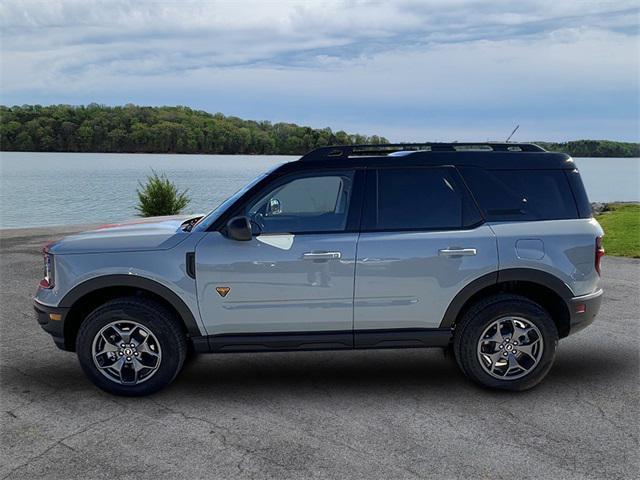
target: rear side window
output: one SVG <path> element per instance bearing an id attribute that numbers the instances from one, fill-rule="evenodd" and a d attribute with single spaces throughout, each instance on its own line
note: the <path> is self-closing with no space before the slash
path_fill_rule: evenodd
<path id="1" fill-rule="evenodd" d="M 472 167 L 465 167 L 460 170 L 464 178 L 479 204 L 487 221 L 526 221 L 568 219 L 578 218 L 578 214 L 575 201 L 568 181 L 563 170 L 488 170 Z"/>
<path id="2" fill-rule="evenodd" d="M 439 230 L 458 229 L 481 222 L 481 217 L 471 200 L 455 169 L 454 168 L 394 168 L 372 171 L 367 181 L 368 189 L 365 209 L 364 230 Z"/>

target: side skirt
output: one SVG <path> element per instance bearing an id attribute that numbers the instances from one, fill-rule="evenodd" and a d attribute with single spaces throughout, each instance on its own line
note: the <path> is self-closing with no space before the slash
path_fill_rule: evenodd
<path id="1" fill-rule="evenodd" d="M 354 340 L 355 348 L 361 349 L 380 348 L 414 348 L 437 347 L 444 347 L 448 346 L 452 339 L 452 330 L 448 328 L 436 328 L 432 329 L 396 329 L 374 330 L 362 330 L 354 332 Z"/>
<path id="2" fill-rule="evenodd" d="M 319 332 L 254 333 L 246 334 L 225 334 L 190 337 L 195 351 L 201 353 L 225 353 L 332 350 L 359 349 L 403 348 L 447 347 L 452 337 L 452 331 L 446 328 L 442 329 L 401 329 Z"/>

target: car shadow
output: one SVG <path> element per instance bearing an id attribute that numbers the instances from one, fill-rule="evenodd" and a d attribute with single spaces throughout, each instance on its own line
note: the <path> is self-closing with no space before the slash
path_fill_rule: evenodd
<path id="1" fill-rule="evenodd" d="M 187 363 L 172 385 L 160 392 L 178 396 L 182 393 L 189 396 L 241 396 L 247 400 L 252 394 L 274 396 L 323 391 L 336 395 L 354 393 L 372 395 L 403 391 L 419 391 L 441 396 L 456 395 L 463 391 L 492 396 L 512 393 L 494 391 L 475 386 L 462 373 L 451 356 L 446 356 L 438 349 L 412 349 L 408 350 L 379 350 L 332 352 L 301 352 L 279 353 L 200 355 Z M 613 383 L 624 390 L 624 385 L 632 386 L 640 371 L 638 351 L 630 347 L 616 347 L 612 346 L 594 351 L 584 351 L 579 355 L 575 352 L 560 352 L 553 367 L 540 387 L 552 390 L 592 388 L 605 380 L 608 389 Z M 75 358 L 61 362 L 53 369 L 48 365 L 33 363 L 22 364 L 19 370 L 12 370 L 10 365 L 6 364 L 0 383 L 16 391 L 40 391 L 54 389 L 61 392 L 90 390 L 94 388 L 84 376 Z"/>
<path id="2" fill-rule="evenodd" d="M 321 389 L 334 392 L 358 391 L 364 393 L 373 394 L 406 389 L 429 391 L 440 391 L 445 395 L 461 389 L 491 395 L 507 393 L 494 391 L 474 386 L 462 373 L 451 356 L 446 356 L 439 350 L 385 350 L 349 352 L 309 352 L 223 355 L 202 355 L 187 365 L 172 388 L 203 393 L 244 391 L 265 393 L 291 389 Z M 624 361 L 629 356 L 637 356 L 636 350 L 617 348 L 615 352 L 604 349 L 595 352 L 583 353 L 579 356 L 569 353 L 558 356 L 552 369 L 542 385 L 552 388 L 561 388 L 568 385 L 574 388 L 590 387 L 606 378 L 608 386 L 624 377 L 637 378 L 639 369 L 638 362 Z"/>

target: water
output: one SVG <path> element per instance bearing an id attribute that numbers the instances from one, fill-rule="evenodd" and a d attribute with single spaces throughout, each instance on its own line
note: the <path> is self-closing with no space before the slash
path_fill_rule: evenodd
<path id="1" fill-rule="evenodd" d="M 163 172 L 182 189 L 188 188 L 192 200 L 186 213 L 206 213 L 258 174 L 278 164 L 297 159 L 289 156 L 119 154 L 41 153 L 1 152 L 0 157 L 0 228 L 8 228 L 112 222 L 136 217 L 136 209 L 138 180 L 144 181 L 153 168 L 159 172 Z M 581 173 L 591 201 L 640 201 L 640 159 L 602 158 L 577 158 L 576 162 Z"/>

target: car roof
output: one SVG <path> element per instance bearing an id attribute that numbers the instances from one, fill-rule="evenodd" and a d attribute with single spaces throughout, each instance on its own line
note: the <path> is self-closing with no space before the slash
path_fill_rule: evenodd
<path id="1" fill-rule="evenodd" d="M 393 144 L 371 145 L 339 146 L 324 147 L 311 151 L 296 161 L 288 163 L 276 170 L 281 173 L 289 171 L 327 169 L 350 167 L 355 168 L 401 167 L 440 166 L 444 165 L 477 167 L 495 170 L 506 169 L 510 170 L 575 169 L 575 164 L 570 156 L 562 153 L 548 152 L 535 144 L 515 143 L 431 143 L 427 144 Z"/>

